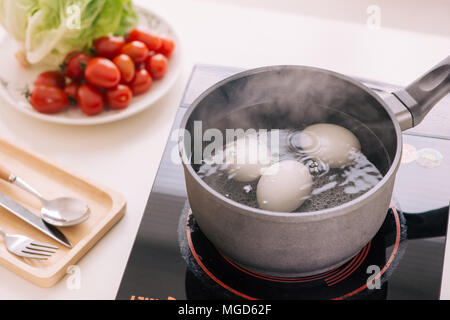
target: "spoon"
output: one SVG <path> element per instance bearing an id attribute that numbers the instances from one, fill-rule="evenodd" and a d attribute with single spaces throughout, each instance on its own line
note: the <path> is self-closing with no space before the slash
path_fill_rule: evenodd
<path id="1" fill-rule="evenodd" d="M 90 210 L 86 203 L 78 199 L 66 197 L 62 197 L 51 200 L 46 199 L 36 190 L 23 180 L 12 173 L 7 169 L 0 165 L 0 178 L 15 185 L 39 198 L 42 204 L 41 211 L 42 219 L 49 224 L 57 226 L 64 227 L 76 225 L 88 219 L 90 214 Z"/>

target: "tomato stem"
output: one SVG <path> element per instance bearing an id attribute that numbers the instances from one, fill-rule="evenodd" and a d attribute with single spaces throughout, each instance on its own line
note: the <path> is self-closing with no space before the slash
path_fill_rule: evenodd
<path id="1" fill-rule="evenodd" d="M 27 99 L 28 102 L 30 100 L 31 92 L 29 88 L 25 88 L 27 89 L 23 92 L 24 97 Z"/>

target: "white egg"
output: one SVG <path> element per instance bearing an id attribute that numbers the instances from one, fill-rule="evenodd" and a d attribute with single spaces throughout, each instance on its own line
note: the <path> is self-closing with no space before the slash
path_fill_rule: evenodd
<path id="1" fill-rule="evenodd" d="M 279 212 L 291 212 L 301 206 L 311 192 L 312 188 L 312 178 L 308 169 L 300 162 L 293 160 L 285 160 L 274 164 L 264 172 L 258 183 L 256 192 L 258 204 L 261 209 Z"/>
<path id="2" fill-rule="evenodd" d="M 267 146 L 259 142 L 257 136 L 251 135 L 239 139 L 236 141 L 227 145 L 225 149 L 225 162 L 227 166 L 227 171 L 230 177 L 241 182 L 250 182 L 259 178 L 262 174 L 265 168 L 268 168 L 271 164 L 270 154 Z"/>
<path id="3" fill-rule="evenodd" d="M 337 168 L 351 164 L 355 160 L 361 149 L 360 143 L 357 137 L 352 132 L 345 128 L 334 124 L 321 123 L 308 126 L 299 134 L 299 145 L 308 155 L 314 159 L 324 162 L 331 168 Z"/>

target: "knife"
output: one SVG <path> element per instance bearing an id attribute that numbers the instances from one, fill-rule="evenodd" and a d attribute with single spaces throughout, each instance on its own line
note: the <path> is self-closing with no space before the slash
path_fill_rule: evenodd
<path id="1" fill-rule="evenodd" d="M 72 248 L 72 244 L 70 242 L 62 232 L 54 226 L 47 223 L 42 219 L 30 211 L 26 208 L 2 193 L 0 193 L 0 206 L 4 208 L 12 213 L 16 216 L 47 235 L 67 247 Z"/>

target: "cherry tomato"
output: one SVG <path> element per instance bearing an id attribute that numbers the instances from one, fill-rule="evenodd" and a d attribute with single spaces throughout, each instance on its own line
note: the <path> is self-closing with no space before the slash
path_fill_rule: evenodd
<path id="1" fill-rule="evenodd" d="M 56 86 L 46 85 L 41 84 L 35 86 L 31 94 L 30 99 L 30 104 L 39 112 L 49 114 L 57 113 L 63 110 L 68 104 L 68 99 L 64 91 L 60 88 Z"/>
<path id="2" fill-rule="evenodd" d="M 128 42 L 137 41 L 143 42 L 147 47 L 150 50 L 159 50 L 162 44 L 161 38 L 155 35 L 154 35 L 148 30 L 144 28 L 140 27 L 133 29 L 130 33 L 127 39 Z"/>
<path id="3" fill-rule="evenodd" d="M 120 54 L 121 50 L 125 43 L 125 39 L 120 36 L 106 36 L 98 39 L 94 42 L 94 46 L 95 50 L 97 56 L 105 57 L 106 58 L 111 59 Z"/>
<path id="4" fill-rule="evenodd" d="M 72 82 L 68 84 L 65 86 L 64 91 L 66 94 L 70 103 L 72 104 L 76 104 L 76 102 L 78 94 L 79 84 L 76 82 Z"/>
<path id="5" fill-rule="evenodd" d="M 103 96 L 100 91 L 96 88 L 88 84 L 82 84 L 78 90 L 78 104 L 83 113 L 90 116 L 97 114 L 103 111 L 104 107 L 104 101 Z"/>
<path id="6" fill-rule="evenodd" d="M 147 68 L 147 64 L 148 64 L 150 59 L 155 55 L 158 53 L 155 51 L 149 51 L 149 54 L 147 60 L 144 62 L 136 65 L 136 70 L 141 70 L 139 69 Z"/>
<path id="7" fill-rule="evenodd" d="M 76 81 L 80 81 L 82 80 L 84 75 L 84 71 L 86 67 L 92 58 L 92 57 L 87 54 L 83 53 L 72 53 L 67 56 L 65 64 L 66 76 Z"/>
<path id="8" fill-rule="evenodd" d="M 163 78 L 167 71 L 168 66 L 168 62 L 167 58 L 163 55 L 159 53 L 151 57 L 147 62 L 147 69 L 150 73 L 153 78 L 155 79 L 159 79 Z"/>
<path id="9" fill-rule="evenodd" d="M 108 89 L 106 93 L 106 101 L 109 106 L 113 109 L 124 109 L 128 107 L 132 99 L 133 94 L 131 90 L 127 85 L 119 84 L 118 86 L 112 89 Z"/>
<path id="10" fill-rule="evenodd" d="M 120 72 L 116 65 L 110 60 L 105 58 L 98 57 L 91 60 L 88 64 L 85 70 L 85 77 L 88 82 L 93 85 L 97 87 L 104 88 L 111 88 L 116 86 L 120 82 L 121 76 Z"/>
<path id="11" fill-rule="evenodd" d="M 84 52 L 81 51 L 79 50 L 75 51 L 73 51 L 67 54 L 64 60 L 63 66 L 67 65 L 67 64 L 71 59 L 77 55 L 78 55 Z"/>
<path id="12" fill-rule="evenodd" d="M 135 71 L 136 71 L 135 65 L 133 61 L 128 55 L 124 54 L 120 54 L 113 59 L 113 63 L 116 65 L 119 70 L 121 74 L 121 82 L 126 83 L 128 83 L 132 81 L 135 75 Z"/>
<path id="13" fill-rule="evenodd" d="M 162 53 L 164 56 L 169 57 L 170 57 L 175 48 L 175 44 L 173 40 L 164 38 L 161 38 L 162 42 L 160 49 L 158 49 L 158 52 Z"/>
<path id="14" fill-rule="evenodd" d="M 56 86 L 60 88 L 64 88 L 65 86 L 65 78 L 63 74 L 63 73 L 56 71 L 48 71 L 40 74 L 38 76 L 34 83 L 34 85 L 43 85 Z"/>
<path id="15" fill-rule="evenodd" d="M 134 95 L 138 95 L 143 93 L 149 90 L 152 85 L 153 81 L 151 76 L 145 68 L 141 69 L 139 69 L 136 73 L 134 80 L 130 83 L 130 86 Z"/>
<path id="16" fill-rule="evenodd" d="M 148 59 L 149 50 L 146 45 L 142 42 L 138 41 L 133 41 L 124 45 L 121 52 L 124 54 L 126 54 L 131 57 L 136 64 L 139 64 L 146 61 L 147 57 Z"/>

